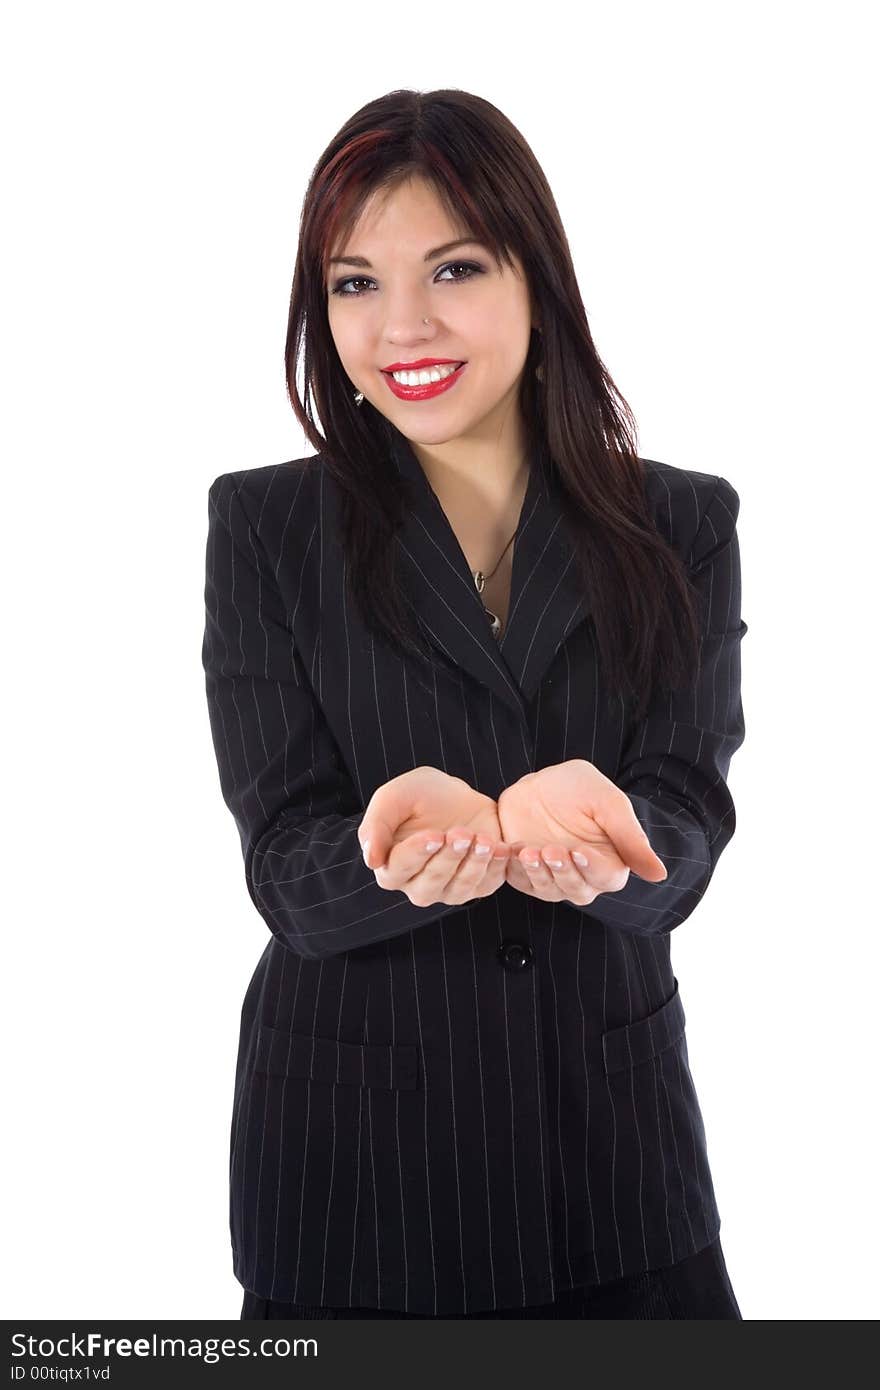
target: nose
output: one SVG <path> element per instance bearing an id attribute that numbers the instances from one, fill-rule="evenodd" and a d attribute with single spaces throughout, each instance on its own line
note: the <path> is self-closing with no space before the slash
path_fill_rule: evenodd
<path id="1" fill-rule="evenodd" d="M 412 339 L 420 339 L 431 335 L 432 330 L 431 321 L 426 313 L 399 316 L 397 320 L 397 327 L 389 329 L 386 333 L 386 339 L 390 344 L 399 343 L 403 345 Z"/>
<path id="2" fill-rule="evenodd" d="M 399 342 L 402 346 L 413 339 L 420 339 L 437 330 L 437 326 L 432 314 L 432 307 L 424 295 L 417 290 L 413 293 L 402 287 L 397 294 L 385 294 L 385 336 L 389 343 Z"/>

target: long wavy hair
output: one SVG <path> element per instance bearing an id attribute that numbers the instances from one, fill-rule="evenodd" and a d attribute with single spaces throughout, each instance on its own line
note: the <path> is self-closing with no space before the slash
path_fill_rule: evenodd
<path id="1" fill-rule="evenodd" d="M 654 524 L 645 492 L 645 468 L 637 453 L 637 429 L 629 407 L 615 386 L 594 345 L 560 214 L 544 174 L 521 132 L 489 101 L 458 89 L 393 90 L 359 109 L 331 140 L 313 170 L 303 203 L 285 350 L 287 390 L 295 416 L 341 489 L 346 584 L 367 628 L 399 652 L 430 660 L 395 574 L 393 535 L 404 516 L 408 495 L 389 451 L 390 423 L 365 397 L 360 407 L 335 347 L 327 314 L 328 261 L 339 238 L 347 238 L 366 202 L 377 190 L 390 191 L 416 176 L 425 179 L 436 191 L 454 226 L 486 243 L 500 268 L 512 249 L 522 262 L 543 331 L 533 331 L 521 381 L 520 404 L 528 444 L 541 447 L 559 491 L 586 591 L 608 700 L 632 698 L 639 719 L 658 684 L 670 690 L 693 678 L 699 655 L 699 614 L 685 565 Z M 298 393 L 297 372 L 302 361 L 302 398 Z"/>

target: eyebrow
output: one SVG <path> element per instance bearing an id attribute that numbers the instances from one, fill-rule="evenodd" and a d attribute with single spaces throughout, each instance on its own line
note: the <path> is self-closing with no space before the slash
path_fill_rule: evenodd
<path id="1" fill-rule="evenodd" d="M 462 238 L 431 249 L 424 256 L 424 261 L 428 262 L 462 245 L 475 245 L 484 246 L 483 242 L 473 238 Z M 371 263 L 363 256 L 345 256 L 343 257 L 331 257 L 328 264 L 348 264 L 363 268 L 372 268 Z"/>

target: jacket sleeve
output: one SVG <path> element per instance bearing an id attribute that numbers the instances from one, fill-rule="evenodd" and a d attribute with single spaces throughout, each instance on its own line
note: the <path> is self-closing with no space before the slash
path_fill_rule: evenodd
<path id="1" fill-rule="evenodd" d="M 402 891 L 382 889 L 364 862 L 357 834 L 364 811 L 294 645 L 288 615 L 268 557 L 246 512 L 241 481 L 246 474 L 222 474 L 210 487 L 205 590 L 205 626 L 202 653 L 211 730 L 223 798 L 236 823 L 244 859 L 246 884 L 254 904 L 272 932 L 292 951 L 309 958 L 323 958 L 399 935 L 461 908 L 458 904 L 415 907 Z"/>
<path id="2" fill-rule="evenodd" d="M 690 553 L 689 572 L 697 592 L 701 623 L 700 660 L 697 677 L 688 689 L 656 697 L 640 725 L 629 731 L 615 783 L 626 792 L 651 845 L 668 870 L 668 878 L 655 884 L 632 873 L 623 889 L 602 894 L 581 911 L 612 926 L 639 934 L 667 934 L 691 915 L 705 892 L 720 857 L 735 831 L 735 807 L 726 781 L 731 759 L 744 740 L 745 728 L 740 689 L 741 640 L 749 628 L 741 618 L 741 571 L 736 525 L 740 498 L 731 484 L 720 477 L 701 521 Z"/>

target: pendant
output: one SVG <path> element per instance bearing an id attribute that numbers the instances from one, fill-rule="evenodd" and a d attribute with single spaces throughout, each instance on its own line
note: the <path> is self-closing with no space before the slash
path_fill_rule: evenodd
<path id="1" fill-rule="evenodd" d="M 490 624 L 492 635 L 497 639 L 501 637 L 502 624 L 500 618 L 489 610 L 484 603 L 484 608 L 487 614 Z M 474 573 L 475 585 L 478 593 L 481 595 L 485 584 L 485 576 L 480 570 Z"/>

